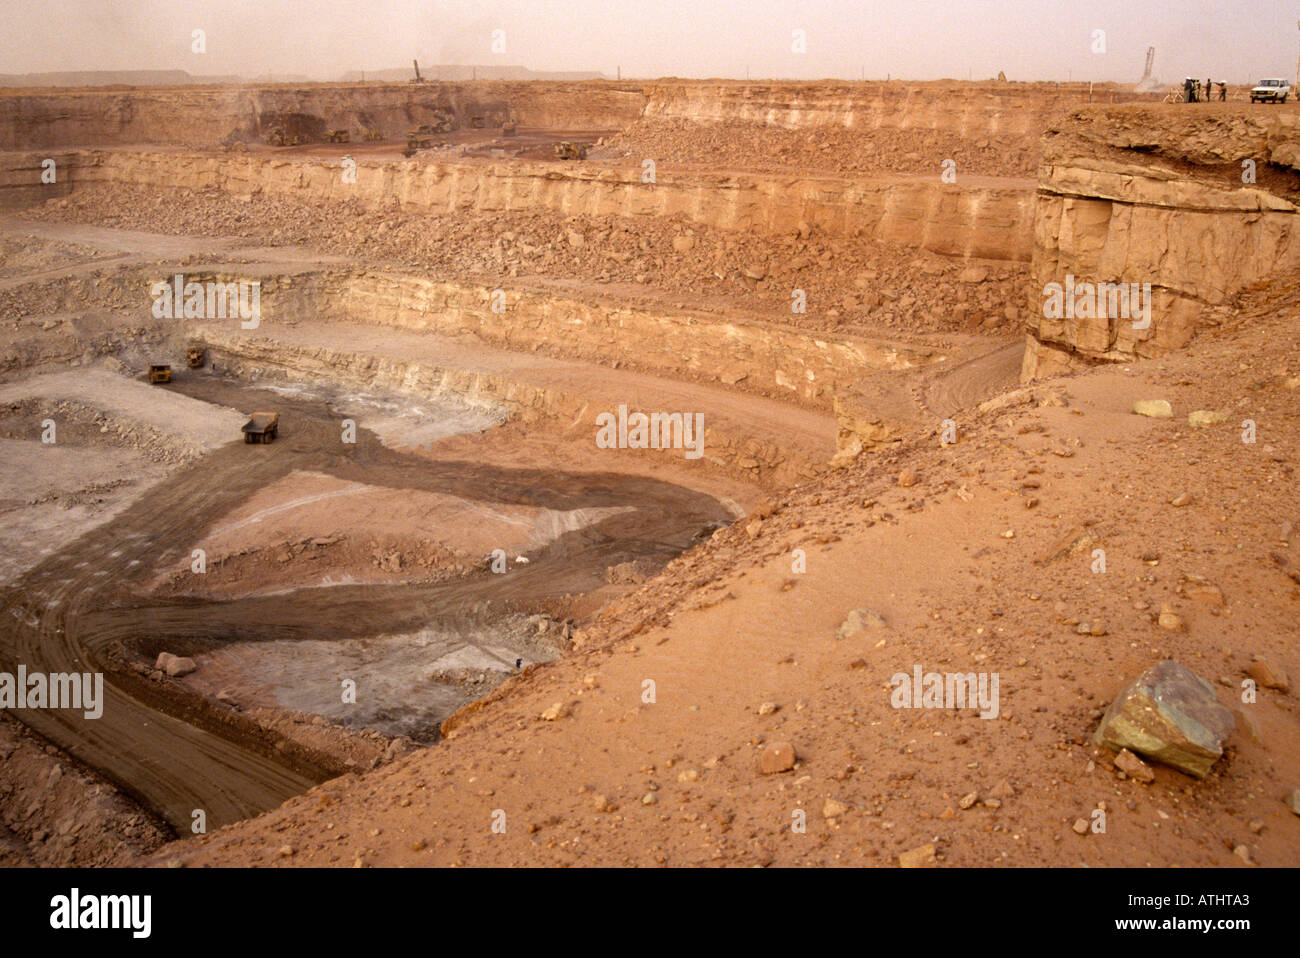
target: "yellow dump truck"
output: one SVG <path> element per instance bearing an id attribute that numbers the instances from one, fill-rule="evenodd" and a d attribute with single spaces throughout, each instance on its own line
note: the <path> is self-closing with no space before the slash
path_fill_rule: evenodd
<path id="1" fill-rule="evenodd" d="M 150 364 L 148 376 L 150 384 L 166 383 L 171 381 L 171 367 L 167 364 Z"/>
<path id="2" fill-rule="evenodd" d="M 575 143 L 570 141 L 563 141 L 555 144 L 555 154 L 557 158 L 566 160 L 575 159 L 585 159 L 587 155 L 587 148 L 586 144 Z"/>
<path id="3" fill-rule="evenodd" d="M 421 134 L 416 131 L 409 131 L 406 135 L 407 142 L 403 155 L 408 157 L 412 156 L 419 150 L 432 148 L 434 139 L 430 136 Z"/>
<path id="4" fill-rule="evenodd" d="M 270 443 L 276 438 L 278 427 L 278 412 L 270 411 L 255 411 L 249 421 L 242 426 L 242 431 L 245 443 Z"/>

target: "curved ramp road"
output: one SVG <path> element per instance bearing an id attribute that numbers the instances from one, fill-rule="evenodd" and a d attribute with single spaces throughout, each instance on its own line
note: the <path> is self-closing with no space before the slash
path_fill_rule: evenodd
<path id="1" fill-rule="evenodd" d="M 524 610 L 545 597 L 582 592 L 600 584 L 607 566 L 643 556 L 666 560 L 688 547 L 703 526 L 733 518 L 723 505 L 711 497 L 667 483 L 626 475 L 502 469 L 474 462 L 432 462 L 392 452 L 362 429 L 353 447 L 340 443 L 337 423 L 320 405 L 276 398 L 282 417 L 281 440 L 267 447 L 231 443 L 157 485 L 117 517 L 55 553 L 0 594 L 0 670 L 14 672 L 23 663 L 30 672 L 105 672 L 103 717 L 88 721 L 81 710 L 14 710 L 12 714 L 159 813 L 181 834 L 188 834 L 194 809 L 205 810 L 209 829 L 258 814 L 311 787 L 325 776 L 231 733 L 217 734 L 190 724 L 137 695 L 142 683 L 106 672 L 104 651 L 116 642 L 155 648 L 180 637 L 210 644 L 249 639 L 336 638 L 409 630 L 442 619 L 453 621 L 511 608 Z M 609 506 L 629 507 L 588 527 L 562 535 L 529 564 L 500 577 L 487 573 L 445 584 L 335 587 L 225 601 L 140 599 L 141 584 L 160 562 L 188 566 L 190 543 L 251 494 L 294 470 L 312 470 L 371 484 L 451 493 L 485 505 L 523 504 L 560 510 Z"/>
<path id="2" fill-rule="evenodd" d="M 1024 353 L 1024 341 L 1017 340 L 983 352 L 950 368 L 932 368 L 924 371 L 929 381 L 925 387 L 924 404 L 931 413 L 941 419 L 956 415 L 960 411 L 969 409 L 1004 390 L 1014 388 L 1017 383 Z"/>

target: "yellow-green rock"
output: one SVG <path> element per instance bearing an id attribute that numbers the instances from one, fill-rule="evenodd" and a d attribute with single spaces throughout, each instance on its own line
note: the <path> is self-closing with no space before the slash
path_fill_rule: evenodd
<path id="1" fill-rule="evenodd" d="M 1133 412 L 1136 414 L 1153 418 L 1172 418 L 1172 409 L 1168 401 L 1160 399 L 1154 400 L 1140 400 L 1134 403 Z"/>

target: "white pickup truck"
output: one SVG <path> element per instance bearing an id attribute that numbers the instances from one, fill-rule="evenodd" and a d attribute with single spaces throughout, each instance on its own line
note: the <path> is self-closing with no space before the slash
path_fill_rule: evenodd
<path id="1" fill-rule="evenodd" d="M 1285 79 L 1261 79 L 1258 84 L 1252 88 L 1250 96 L 1252 102 L 1269 102 L 1286 103 L 1290 92 L 1289 82 Z"/>

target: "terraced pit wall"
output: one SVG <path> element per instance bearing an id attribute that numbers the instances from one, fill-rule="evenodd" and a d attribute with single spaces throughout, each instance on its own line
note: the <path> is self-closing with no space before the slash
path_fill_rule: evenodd
<path id="1" fill-rule="evenodd" d="M 139 316 L 140 329 L 153 324 L 151 286 L 182 272 L 186 282 L 260 282 L 260 332 L 273 336 L 276 325 L 329 322 L 377 326 L 456 337 L 471 336 L 484 344 L 523 354 L 542 354 L 727 386 L 829 412 L 841 387 L 880 370 L 907 370 L 946 360 L 943 350 L 835 332 L 810 332 L 770 323 L 733 320 L 705 313 L 637 306 L 595 298 L 575 299 L 532 288 L 503 288 L 505 308 L 500 314 L 492 310 L 495 288 L 471 283 L 433 280 L 412 274 L 365 270 L 297 270 L 293 274 L 178 267 L 174 269 L 106 269 L 83 276 L 35 283 L 29 287 L 45 311 L 74 315 L 87 310 L 122 310 Z M 194 321 L 177 320 L 179 329 Z M 18 364 L 17 356 L 0 359 Z"/>
<path id="2" fill-rule="evenodd" d="M 118 332 L 92 341 L 82 335 L 67 344 L 65 357 L 107 354 L 148 341 L 151 355 L 180 355 L 190 341 L 205 342 L 218 368 L 250 378 L 332 382 L 460 399 L 506 409 L 521 421 L 549 420 L 565 428 L 592 424 L 597 410 L 583 390 L 541 386 L 503 371 L 494 372 L 491 359 L 470 366 L 375 355 L 348 346 L 346 329 L 365 325 L 477 340 L 521 355 L 544 354 L 715 384 L 720 380 L 735 390 L 785 399 L 831 414 L 842 383 L 882 369 L 905 369 L 943 360 L 943 352 L 836 334 L 812 336 L 780 326 L 738 323 L 707 315 L 630 307 L 615 303 L 573 300 L 534 290 L 506 290 L 506 311 L 491 311 L 492 289 L 474 284 L 440 282 L 406 274 L 325 270 L 267 274 L 254 271 L 182 269 L 186 281 L 231 283 L 252 280 L 260 281 L 260 324 L 245 331 L 237 318 L 219 321 L 153 319 L 150 287 L 173 273 L 156 268 L 112 267 L 77 277 L 31 284 L 43 310 L 70 315 L 69 329 L 78 329 L 77 315 L 112 310 L 126 317 Z M 809 479 L 824 468 L 834 450 L 828 444 L 824 456 L 808 456 L 755 438 L 742 424 L 711 421 L 706 433 L 707 458 L 722 469 L 762 484 L 784 485 Z M 290 345 L 275 333 L 300 322 L 341 324 L 336 345 L 319 348 Z M 18 344 L 0 356 L 0 371 L 12 372 L 51 356 L 49 343 L 37 351 Z M 717 354 L 731 357 L 720 374 L 708 358 Z"/>
<path id="3" fill-rule="evenodd" d="M 930 83 L 754 82 L 723 81 L 443 82 L 421 83 L 245 84 L 222 86 L 54 89 L 15 89 L 0 93 L 0 149 L 163 144 L 205 149 L 240 138 L 250 141 L 287 117 L 295 117 L 305 132 L 319 135 L 329 128 L 380 128 L 392 134 L 450 115 L 459 127 L 481 114 L 490 126 L 512 115 L 521 126 L 561 130 L 617 131 L 640 119 L 685 119 L 705 124 L 733 120 L 804 129 L 833 125 L 857 129 L 943 130 L 961 139 L 1036 136 L 1068 109 L 1088 101 L 1087 84 L 1015 83 L 938 81 Z M 1133 99 L 1132 93 L 1108 85 L 1091 94 L 1099 102 Z"/>
<path id="4" fill-rule="evenodd" d="M 80 164 L 87 181 L 221 189 L 241 196 L 284 195 L 306 201 L 355 198 L 376 206 L 394 196 L 405 210 L 550 210 L 565 214 L 682 215 L 702 225 L 762 233 L 788 233 L 805 224 L 836 238 L 859 236 L 948 255 L 1028 262 L 1032 253 L 1033 193 L 1014 184 L 943 183 L 935 176 L 893 178 L 674 171 L 670 160 L 659 160 L 656 185 L 640 182 L 640 168 L 509 161 L 361 162 L 356 185 L 342 184 L 339 163 L 317 158 L 228 153 L 194 155 L 240 141 L 254 143 L 291 117 L 294 128 L 319 141 L 328 128 L 381 128 L 390 134 L 447 116 L 463 127 L 472 115 L 484 115 L 490 128 L 509 114 L 523 126 L 557 130 L 619 131 L 638 121 L 683 120 L 706 127 L 723 121 L 810 131 L 835 126 L 861 130 L 898 129 L 933 131 L 956 142 L 975 138 L 1022 150 L 1061 112 L 1087 95 L 1083 85 L 980 83 L 922 83 L 554 82 L 337 84 L 21 91 L 0 94 L 0 149 L 85 148 Z M 189 155 L 150 149 L 151 144 L 189 150 Z M 95 150 L 118 145 L 143 152 Z"/>
<path id="5" fill-rule="evenodd" d="M 595 435 L 598 412 L 589 396 L 541 386 L 486 371 L 458 369 L 431 363 L 362 354 L 346 349 L 288 346 L 252 333 L 207 329 L 200 334 L 211 358 L 224 372 L 255 381 L 344 383 L 366 389 L 384 389 L 417 394 L 423 397 L 451 397 L 486 407 L 507 406 L 512 419 L 526 423 L 548 421 L 565 429 Z M 756 438 L 739 423 L 710 421 L 705 426 L 703 460 L 728 473 L 765 487 L 780 488 L 812 478 L 826 468 L 829 457 L 812 457 Z M 653 458 L 660 454 L 652 450 L 624 450 L 634 455 Z"/>
<path id="6" fill-rule="evenodd" d="M 942 130 L 962 139 L 1037 136 L 1067 111 L 1087 102 L 1088 84 L 957 82 L 910 83 L 869 81 L 860 83 L 759 83 L 678 81 L 651 83 L 645 89 L 644 119 L 682 119 L 701 123 L 737 121 L 797 129 L 837 126 L 852 129 Z M 1108 85 L 1094 92 L 1097 102 L 1134 99 L 1133 93 Z"/>
<path id="7" fill-rule="evenodd" d="M 431 280 L 409 274 L 331 271 L 291 277 L 288 287 L 274 280 L 263 284 L 263 306 L 267 324 L 297 318 L 380 325 L 450 336 L 471 335 L 482 342 L 521 353 L 548 353 L 562 359 L 576 359 L 713 382 L 830 411 L 839 386 L 881 369 L 901 370 L 926 365 L 943 357 L 940 351 L 836 333 L 810 333 L 769 323 L 734 322 L 708 314 L 630 306 L 591 298 L 577 299 L 533 289 L 504 289 L 504 312 L 492 311 L 493 288 L 472 284 Z"/>
<path id="8" fill-rule="evenodd" d="M 65 151 L 0 152 L 0 211 L 15 210 L 69 194 L 72 189 L 72 154 Z"/>
<path id="9" fill-rule="evenodd" d="M 655 185 L 641 182 L 639 168 L 618 168 L 537 162 L 437 161 L 357 162 L 355 183 L 344 183 L 340 161 L 237 154 L 183 154 L 156 152 L 89 151 L 79 154 L 74 173 L 77 183 L 127 183 L 154 188 L 216 189 L 241 197 L 272 196 L 299 203 L 356 201 L 366 207 L 440 213 L 548 210 L 565 215 L 684 216 L 693 222 L 721 229 L 769 234 L 792 233 L 803 223 L 834 237 L 859 237 L 956 256 L 1028 262 L 1031 254 L 1033 194 L 1023 189 L 942 184 L 937 177 L 902 181 L 676 171 L 660 166 Z"/>
<path id="10" fill-rule="evenodd" d="M 254 141 L 276 126 L 287 123 L 319 140 L 329 128 L 380 128 L 391 136 L 450 115 L 458 126 L 468 126 L 469 117 L 482 114 L 491 126 L 511 115 L 523 126 L 558 129 L 619 130 L 636 119 L 644 103 L 639 83 L 485 82 L 431 83 L 395 83 L 246 85 L 203 87 L 13 91 L 0 95 L 0 149 L 27 149 L 95 145 L 168 145 L 207 150 L 235 140 Z"/>

